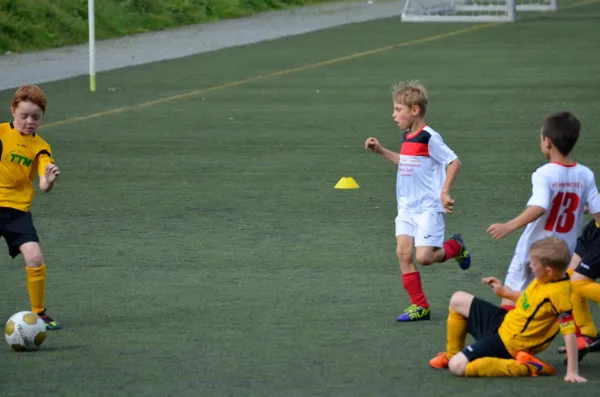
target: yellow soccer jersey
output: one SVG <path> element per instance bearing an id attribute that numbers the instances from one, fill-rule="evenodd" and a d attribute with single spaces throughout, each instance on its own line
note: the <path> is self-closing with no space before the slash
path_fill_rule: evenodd
<path id="1" fill-rule="evenodd" d="M 36 171 L 41 175 L 45 175 L 45 168 L 49 163 L 53 163 L 50 146 L 37 134 L 23 135 L 15 129 L 12 123 L 0 124 L 0 207 L 8 207 L 27 212 L 32 202 L 34 192 L 33 183 Z"/>
<path id="2" fill-rule="evenodd" d="M 508 312 L 499 328 L 498 332 L 508 351 L 513 355 L 520 350 L 525 350 L 535 353 L 545 350 L 560 331 L 563 335 L 575 333 L 575 325 L 570 298 L 571 294 L 571 282 L 568 276 L 561 280 L 549 283 L 539 283 L 535 278 L 519 298 L 514 309 Z"/>

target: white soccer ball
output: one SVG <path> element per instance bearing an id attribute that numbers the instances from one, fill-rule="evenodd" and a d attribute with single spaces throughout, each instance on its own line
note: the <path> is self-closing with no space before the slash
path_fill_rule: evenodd
<path id="1" fill-rule="evenodd" d="M 40 346 L 44 341 L 46 336 L 46 329 L 44 321 L 36 314 L 30 311 L 23 311 L 15 314 L 7 321 L 5 328 L 5 338 L 8 344 L 16 351 L 31 351 L 38 350 Z"/>

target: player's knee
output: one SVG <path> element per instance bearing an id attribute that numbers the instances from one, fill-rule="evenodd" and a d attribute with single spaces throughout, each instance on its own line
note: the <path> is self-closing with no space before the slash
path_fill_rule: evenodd
<path id="1" fill-rule="evenodd" d="M 407 247 L 400 245 L 399 244 L 396 248 L 396 254 L 400 264 L 403 265 L 411 264 L 412 262 L 412 247 Z"/>
<path id="2" fill-rule="evenodd" d="M 25 243 L 19 248 L 24 258 L 26 266 L 32 268 L 40 267 L 43 263 L 43 257 L 40 249 L 38 243 Z"/>
<path id="3" fill-rule="evenodd" d="M 472 302 L 473 297 L 472 295 L 463 291 L 458 291 L 453 294 L 450 300 L 450 307 L 455 311 L 460 313 L 464 313 L 467 308 L 470 308 L 471 300 Z"/>
<path id="4" fill-rule="evenodd" d="M 34 268 L 40 267 L 43 263 L 43 258 L 40 251 L 37 253 L 33 253 L 25 257 L 25 262 L 27 267 Z"/>
<path id="5" fill-rule="evenodd" d="M 466 357 L 463 353 L 459 353 L 451 358 L 448 364 L 448 368 L 450 372 L 457 376 L 464 376 L 468 362 Z"/>
<path id="6" fill-rule="evenodd" d="M 418 263 L 424 266 L 428 266 L 434 263 L 433 252 L 428 250 L 429 251 L 422 251 L 418 250 L 416 254 L 416 259 Z"/>
<path id="7" fill-rule="evenodd" d="M 457 305 L 461 303 L 464 299 L 464 295 L 468 294 L 467 293 L 463 291 L 458 291 L 454 293 L 453 294 L 450 300 L 450 306 L 452 307 Z"/>

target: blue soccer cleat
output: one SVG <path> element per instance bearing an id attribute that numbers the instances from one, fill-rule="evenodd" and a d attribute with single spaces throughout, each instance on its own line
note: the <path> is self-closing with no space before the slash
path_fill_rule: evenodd
<path id="1" fill-rule="evenodd" d="M 430 308 L 426 308 L 413 304 L 405 310 L 406 311 L 396 318 L 398 322 L 412 322 L 417 321 L 430 320 Z"/>
<path id="2" fill-rule="evenodd" d="M 449 239 L 456 241 L 461 245 L 461 249 L 459 253 L 455 258 L 459 265 L 462 270 L 466 270 L 470 268 L 471 262 L 471 257 L 468 251 L 460 234 L 455 234 Z"/>

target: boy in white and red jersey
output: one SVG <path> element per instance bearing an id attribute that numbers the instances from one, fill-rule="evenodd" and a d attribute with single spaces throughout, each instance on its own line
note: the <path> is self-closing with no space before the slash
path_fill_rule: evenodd
<path id="1" fill-rule="evenodd" d="M 545 158 L 550 162 L 538 168 L 532 175 L 532 195 L 527 203 L 527 207 L 520 215 L 508 222 L 500 224 L 492 224 L 488 229 L 488 233 L 497 240 L 525 226 L 525 230 L 519 240 L 505 279 L 505 285 L 516 291 L 523 291 L 534 278 L 528 265 L 530 258 L 529 252 L 533 243 L 547 237 L 558 237 L 566 242 L 572 256 L 576 246 L 578 235 L 582 225 L 586 205 L 596 221 L 600 223 L 600 200 L 593 172 L 587 167 L 572 160 L 571 153 L 579 137 L 580 131 L 580 121 L 571 113 L 566 111 L 553 114 L 544 119 L 541 130 L 541 150 Z M 506 311 L 515 307 L 515 302 L 503 297 L 501 305 Z"/>
<path id="2" fill-rule="evenodd" d="M 456 234 L 444 242 L 445 225 L 444 220 L 444 212 L 453 213 L 454 200 L 450 197 L 450 192 L 460 168 L 461 164 L 455 153 L 446 145 L 440 135 L 424 122 L 428 100 L 426 89 L 416 81 L 396 84 L 392 89 L 394 110 L 393 117 L 398 126 L 404 131 L 400 153 L 394 152 L 382 147 L 377 138 L 369 137 L 365 143 L 365 148 L 380 155 L 398 167 L 396 191 L 398 211 L 395 229 L 397 245 L 396 251 L 402 276 L 403 285 L 409 296 L 411 304 L 396 320 L 402 322 L 409 322 L 430 319 L 430 307 L 422 288 L 421 277 L 413 261 L 413 246 L 416 247 L 416 259 L 422 265 L 426 266 L 455 258 L 464 271 L 470 267 L 470 256 L 464 245 L 461 236 Z"/>

